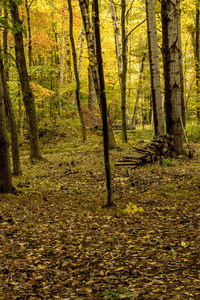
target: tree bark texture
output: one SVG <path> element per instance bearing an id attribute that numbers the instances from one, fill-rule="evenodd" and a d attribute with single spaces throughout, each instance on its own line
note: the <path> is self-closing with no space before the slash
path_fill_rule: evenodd
<path id="1" fill-rule="evenodd" d="M 121 85 L 121 103 L 122 123 L 122 140 L 123 142 L 127 142 L 127 133 L 126 114 L 126 86 L 127 66 L 127 48 L 126 29 L 125 21 L 126 15 L 126 0 L 121 0 L 121 28 L 122 48 L 122 66 Z"/>
<path id="2" fill-rule="evenodd" d="M 86 38 L 88 51 L 89 63 L 91 68 L 93 81 L 100 110 L 101 111 L 102 109 L 100 99 L 100 98 L 99 75 L 97 66 L 96 55 L 95 42 L 93 29 L 91 25 L 90 18 L 89 4 L 87 0 L 79 0 L 79 4 L 81 12 L 84 27 Z M 109 145 L 110 149 L 112 149 L 116 147 L 114 136 L 111 125 L 108 117 L 109 131 Z"/>
<path id="3" fill-rule="evenodd" d="M 0 77 L 0 193 L 7 193 L 12 191 L 13 189 L 12 182 L 10 165 L 9 150 L 9 143 L 7 131 L 6 126 L 6 121 L 5 108 L 4 101 L 2 84 L 1 79 L 1 74 Z"/>
<path id="4" fill-rule="evenodd" d="M 101 109 L 102 117 L 103 132 L 104 144 L 104 151 L 105 171 L 106 175 L 107 195 L 107 206 L 109 207 L 113 205 L 112 194 L 111 177 L 111 173 L 109 155 L 109 140 L 108 127 L 107 106 L 106 101 L 105 86 L 104 79 L 103 66 L 101 48 L 101 42 L 99 24 L 99 13 L 98 0 L 94 0 L 93 3 L 93 9 L 94 27 L 95 35 L 96 49 L 96 53 L 98 68 L 99 77 L 100 93 L 100 98 L 102 110 Z"/>
<path id="5" fill-rule="evenodd" d="M 199 122 L 200 118 L 200 57 L 199 50 L 200 52 L 199 45 L 199 40 L 200 28 L 199 24 L 200 10 L 200 0 L 197 0 L 196 5 L 196 16 L 195 33 L 196 35 L 195 40 L 195 48 L 196 72 L 196 86 L 197 104 L 197 119 Z"/>
<path id="6" fill-rule="evenodd" d="M 183 153 L 183 131 L 181 123 L 182 114 L 181 97 L 181 80 L 179 58 L 179 42 L 180 34 L 179 30 L 180 14 L 178 2 L 177 0 L 162 0 L 161 3 L 162 27 L 163 49 L 164 76 L 165 88 L 165 101 L 166 123 L 166 127 L 167 133 L 174 136 L 174 148 L 177 154 Z"/>
<path id="7" fill-rule="evenodd" d="M 19 16 L 18 8 L 16 4 L 13 0 L 9 0 L 11 16 L 12 16 L 12 22 L 15 29 L 14 37 L 15 43 L 16 64 L 18 70 L 21 87 L 25 108 L 29 124 L 30 134 L 30 146 L 31 154 L 30 152 L 31 157 L 36 159 L 40 158 L 39 144 L 38 139 L 38 128 L 34 96 L 30 86 L 25 57 L 23 40 L 22 29 L 22 23 Z"/>
<path id="8" fill-rule="evenodd" d="M 88 103 L 88 107 L 91 111 L 95 113 L 96 111 L 97 104 L 96 93 L 93 80 L 92 73 L 90 65 L 88 67 L 88 82 L 89 88 Z"/>
<path id="9" fill-rule="evenodd" d="M 148 37 L 149 59 L 150 66 L 151 82 L 151 89 L 153 106 L 154 122 L 154 128 L 155 136 L 164 135 L 164 118 L 163 114 L 162 101 L 160 81 L 160 73 L 159 60 L 158 51 L 157 30 L 156 26 L 155 7 L 154 0 L 146 0 L 146 5 L 147 27 Z"/>
<path id="10" fill-rule="evenodd" d="M 32 65 L 32 46 L 31 31 L 30 15 L 30 3 L 29 5 L 28 0 L 26 0 L 25 3 L 26 10 L 27 16 L 27 21 L 28 37 L 28 51 L 29 67 L 33 66 Z"/>
<path id="11" fill-rule="evenodd" d="M 8 110 L 8 114 L 9 122 L 11 130 L 12 150 L 13 171 L 13 175 L 19 176 L 22 172 L 21 171 L 20 157 L 19 153 L 18 140 L 18 136 L 16 120 L 14 111 L 10 97 L 6 80 L 6 76 L 5 75 L 3 61 L 1 57 L 0 58 L 0 69 L 1 81 L 4 99 L 4 103 L 6 103 L 6 106 Z"/>
<path id="12" fill-rule="evenodd" d="M 70 39 L 71 43 L 73 60 L 74 72 L 76 83 L 76 101 L 79 115 L 81 124 L 82 131 L 82 135 L 83 141 L 84 143 L 86 140 L 86 129 L 83 114 L 80 103 L 80 82 L 78 73 L 77 62 L 77 58 L 74 40 L 73 33 L 73 15 L 71 3 L 71 0 L 67 0 L 68 4 L 69 16 L 69 29 Z"/>

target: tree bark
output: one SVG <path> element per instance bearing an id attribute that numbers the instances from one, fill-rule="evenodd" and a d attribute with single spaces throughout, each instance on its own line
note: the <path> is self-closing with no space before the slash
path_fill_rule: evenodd
<path id="1" fill-rule="evenodd" d="M 13 191 L 12 181 L 10 165 L 9 150 L 9 143 L 7 131 L 6 126 L 6 120 L 5 109 L 2 84 L 1 81 L 1 74 L 0 77 L 0 193 L 8 193 Z"/>
<path id="2" fill-rule="evenodd" d="M 195 56 L 196 64 L 195 62 L 196 68 L 196 86 L 197 104 L 197 120 L 200 121 L 200 84 L 200 63 L 199 46 L 199 40 L 200 28 L 199 24 L 200 10 L 199 5 L 200 7 L 200 0 L 197 0 L 196 5 L 196 17 L 195 32 L 196 36 L 195 41 Z"/>
<path id="3" fill-rule="evenodd" d="M 160 73 L 159 60 L 158 51 L 157 30 L 156 26 L 155 7 L 154 0 L 146 0 L 146 7 L 147 27 L 148 37 L 149 59 L 150 66 L 151 82 L 151 89 L 153 106 L 154 122 L 154 128 L 155 136 L 160 136 L 164 135 L 164 119 L 163 114 L 162 101 L 160 81 Z"/>
<path id="4" fill-rule="evenodd" d="M 26 10 L 27 16 L 27 20 L 28 36 L 28 51 L 29 67 L 33 66 L 32 65 L 32 46 L 31 31 L 30 16 L 30 3 L 29 5 L 28 0 L 26 0 L 25 3 Z"/>
<path id="5" fill-rule="evenodd" d="M 8 30 L 6 26 L 5 26 L 3 30 L 3 46 L 4 58 L 4 62 L 3 60 L 5 69 L 6 81 L 10 80 L 9 79 L 9 73 L 8 56 Z M 8 14 L 7 1 L 4 0 L 4 18 L 8 20 Z"/>
<path id="6" fill-rule="evenodd" d="M 107 195 L 107 204 L 106 206 L 110 207 L 114 204 L 112 198 L 111 174 L 109 155 L 109 141 L 108 126 L 107 107 L 106 100 L 105 87 L 103 69 L 102 57 L 101 48 L 101 42 L 99 24 L 99 13 L 98 0 L 94 0 L 93 3 L 93 9 L 94 15 L 93 13 L 94 25 L 95 36 L 96 48 L 96 53 L 98 68 L 99 77 L 100 93 L 100 98 L 102 110 L 101 109 L 102 117 L 103 132 L 104 144 L 104 151 L 105 171 L 106 175 Z"/>
<path id="7" fill-rule="evenodd" d="M 89 90 L 88 101 L 88 105 L 89 109 L 93 112 L 96 112 L 97 101 L 96 97 L 96 93 L 95 89 L 92 75 L 91 67 L 89 64 L 88 69 L 88 80 Z"/>
<path id="8" fill-rule="evenodd" d="M 90 22 L 90 17 L 89 4 L 87 0 L 79 0 L 79 4 L 81 12 L 86 37 L 88 52 L 89 61 L 92 73 L 93 80 L 97 98 L 100 109 L 101 111 L 102 109 L 100 99 L 100 95 L 99 78 L 97 66 L 96 57 L 95 53 L 96 53 L 94 36 L 93 29 Z M 109 145 L 110 149 L 112 149 L 116 147 L 114 136 L 111 125 L 108 117 L 109 131 Z"/>
<path id="9" fill-rule="evenodd" d="M 11 130 L 12 150 L 13 170 L 13 175 L 14 175 L 18 176 L 22 174 L 21 169 L 20 159 L 18 143 L 18 136 L 17 129 L 16 120 L 12 104 L 9 94 L 8 88 L 6 80 L 2 58 L 0 56 L 0 69 L 1 81 L 4 99 L 4 103 L 5 103 L 8 110 L 8 116 Z"/>
<path id="10" fill-rule="evenodd" d="M 126 114 L 126 86 L 127 66 L 127 48 L 126 29 L 125 25 L 126 11 L 126 0 L 121 0 L 121 27 L 122 47 L 122 66 L 121 85 L 121 103 L 122 123 L 122 140 L 123 142 L 127 142 L 128 141 L 127 137 L 127 133 Z"/>
<path id="11" fill-rule="evenodd" d="M 18 7 L 13 0 L 9 0 L 11 16 L 12 16 L 12 22 L 15 29 L 14 37 L 15 43 L 16 64 L 18 70 L 21 87 L 25 108 L 29 124 L 30 134 L 30 155 L 32 159 L 38 159 L 41 157 L 40 155 L 38 137 L 38 128 L 36 112 L 34 97 L 33 93 L 30 87 L 28 74 L 27 69 L 25 56 L 24 49 L 22 31 L 22 23 L 19 17 Z"/>
<path id="12" fill-rule="evenodd" d="M 146 53 L 144 53 L 142 59 L 140 71 L 139 75 L 138 86 L 136 100 L 134 110 L 132 121 L 132 124 L 134 128 L 136 125 L 137 117 L 137 113 L 139 105 L 139 101 L 142 87 L 142 76 L 144 68 L 144 64 L 146 56 Z"/>
<path id="13" fill-rule="evenodd" d="M 181 77 L 180 73 L 179 52 L 179 43 L 180 33 L 179 29 L 180 15 L 179 8 L 177 0 L 162 0 L 161 3 L 162 27 L 163 49 L 164 76 L 165 86 L 165 101 L 166 123 L 166 127 L 167 133 L 174 136 L 174 149 L 177 154 L 183 153 L 183 131 L 181 123 L 182 114 L 181 97 Z"/>
<path id="14" fill-rule="evenodd" d="M 76 101 L 80 119 L 82 131 L 82 135 L 83 141 L 84 143 L 86 140 L 86 129 L 83 114 L 80 103 L 80 84 L 78 72 L 77 63 L 77 59 L 75 46 L 73 34 L 73 15 L 71 3 L 71 0 L 67 0 L 68 4 L 69 16 L 69 31 L 71 44 L 72 50 L 73 61 L 75 80 L 76 78 Z"/>

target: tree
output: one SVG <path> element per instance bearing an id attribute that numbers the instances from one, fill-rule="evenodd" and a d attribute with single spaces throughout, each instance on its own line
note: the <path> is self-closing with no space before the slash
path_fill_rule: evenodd
<path id="1" fill-rule="evenodd" d="M 79 0 L 79 4 L 81 12 L 86 38 L 88 51 L 88 56 L 91 69 L 92 75 L 93 80 L 97 98 L 100 109 L 100 111 L 102 110 L 100 98 L 100 97 L 99 76 L 97 67 L 96 54 L 95 44 L 94 31 L 91 25 L 90 19 L 89 2 L 86 0 Z M 112 149 L 116 147 L 116 145 L 111 125 L 108 117 L 109 142 L 109 146 L 111 150 Z"/>
<path id="2" fill-rule="evenodd" d="M 3 93 L 2 82 L 1 73 L 0 76 L 0 193 L 5 193 L 12 192 L 14 189 L 12 185 L 12 181 L 10 165 L 9 150 L 9 143 L 7 131 L 6 126 L 6 120 L 5 109 Z"/>
<path id="3" fill-rule="evenodd" d="M 3 61 L 0 55 L 0 66 L 1 83 L 1 87 L 2 89 L 4 102 L 6 106 L 8 113 L 9 122 L 11 130 L 12 150 L 13 171 L 13 175 L 17 175 L 15 176 L 21 175 L 21 168 L 19 151 L 18 142 L 18 135 L 16 122 L 15 115 L 12 103 L 10 97 L 8 88 L 6 80 L 6 75 L 4 69 Z M 1 47 L 0 49 L 0 53 L 1 55 Z"/>
<path id="4" fill-rule="evenodd" d="M 108 126 L 107 109 L 106 100 L 105 87 L 103 69 L 102 57 L 101 48 L 101 42 L 99 24 L 99 11 L 98 0 L 94 0 L 93 3 L 93 15 L 94 25 L 95 37 L 96 51 L 96 55 L 98 67 L 100 90 L 101 111 L 102 119 L 103 131 L 104 147 L 104 151 L 105 171 L 106 175 L 107 195 L 107 205 L 105 205 L 109 207 L 114 204 L 112 198 L 111 174 L 110 168 L 109 153 L 109 141 Z"/>
<path id="5" fill-rule="evenodd" d="M 200 99 L 200 63 L 199 46 L 199 39 L 200 29 L 199 24 L 200 10 L 199 5 L 200 7 L 200 0 L 196 0 L 196 17 L 195 32 L 196 36 L 195 41 L 195 57 L 196 75 L 196 85 L 197 109 L 197 119 L 199 122 L 200 118 L 200 103 L 199 105 Z"/>
<path id="6" fill-rule="evenodd" d="M 166 126 L 167 133 L 174 136 L 174 149 L 178 155 L 183 152 L 183 131 L 181 123 L 182 114 L 181 91 L 181 75 L 179 59 L 179 45 L 180 33 L 179 29 L 180 19 L 180 13 L 178 0 L 162 0 L 161 3 L 162 27 L 163 60 L 164 66 L 165 97 Z"/>
<path id="7" fill-rule="evenodd" d="M 158 50 L 157 33 L 156 22 L 155 11 L 155 7 L 154 0 L 146 0 L 146 5 L 147 27 L 148 37 L 149 59 L 150 66 L 151 82 L 151 89 L 153 106 L 154 126 L 155 135 L 163 135 L 164 133 L 164 121 L 163 114 L 162 101 L 160 81 L 160 72 L 159 61 Z"/>
<path id="8" fill-rule="evenodd" d="M 125 24 L 126 18 L 126 0 L 121 0 L 121 29 L 122 49 L 122 65 L 121 84 L 121 102 L 122 122 L 122 140 L 123 142 L 127 142 L 127 133 L 126 114 L 126 86 L 127 66 L 127 45 L 126 28 Z"/>
<path id="9" fill-rule="evenodd" d="M 14 35 L 15 45 L 16 63 L 19 75 L 24 104 L 29 124 L 30 134 L 30 142 L 31 158 L 36 159 L 40 158 L 39 144 L 38 139 L 38 128 L 36 111 L 34 97 L 33 93 L 30 87 L 29 79 L 27 69 L 25 55 L 24 51 L 23 38 L 22 31 L 23 33 L 22 23 L 19 17 L 18 7 L 14 0 L 9 0 L 11 16 L 12 16 L 12 20 Z"/>
<path id="10" fill-rule="evenodd" d="M 81 107 L 80 100 L 80 83 L 77 65 L 77 59 L 75 46 L 73 34 L 73 15 L 71 3 L 71 0 L 66 0 L 68 1 L 69 19 L 69 31 L 71 44 L 72 50 L 73 61 L 74 71 L 76 82 L 76 101 L 80 118 L 82 131 L 83 142 L 85 142 L 86 138 L 86 129 L 83 114 Z"/>

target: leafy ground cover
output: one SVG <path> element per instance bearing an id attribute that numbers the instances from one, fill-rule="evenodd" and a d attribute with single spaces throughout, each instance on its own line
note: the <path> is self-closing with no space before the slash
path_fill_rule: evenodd
<path id="1" fill-rule="evenodd" d="M 43 160 L 35 164 L 31 164 L 25 150 L 23 157 L 23 176 L 13 180 L 20 193 L 16 195 L 0 195 L 1 208 L 0 213 L 0 299 L 182 299 L 200 299 L 200 236 L 199 232 L 200 202 L 200 188 L 199 145 L 195 144 L 196 152 L 195 157 L 190 162 L 183 158 L 179 160 L 164 159 L 163 165 L 155 164 L 137 167 L 136 169 L 114 167 L 114 162 L 131 150 L 119 148 L 111 153 L 113 174 L 113 188 L 116 207 L 108 209 L 102 207 L 106 197 L 102 148 L 101 140 L 92 134 L 86 146 L 77 140 L 70 143 L 66 136 L 55 146 L 45 146 L 43 152 Z"/>

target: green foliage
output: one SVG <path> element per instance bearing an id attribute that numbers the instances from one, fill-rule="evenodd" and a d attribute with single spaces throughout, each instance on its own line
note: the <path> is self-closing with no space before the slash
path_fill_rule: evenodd
<path id="1" fill-rule="evenodd" d="M 190 122 L 188 125 L 187 123 L 186 130 L 188 137 L 189 141 L 195 142 L 195 143 L 200 141 L 200 124 L 198 124 L 194 122 Z"/>
<path id="2" fill-rule="evenodd" d="M 128 202 L 130 203 L 126 204 L 126 208 L 124 209 L 123 210 L 124 213 L 133 214 L 137 213 L 138 212 L 144 212 L 144 209 L 142 207 L 138 207 L 134 204 L 132 202 Z"/>
<path id="3" fill-rule="evenodd" d="M 115 300 L 122 299 L 122 297 L 124 298 L 132 295 L 132 294 L 128 289 L 124 288 L 120 288 L 115 290 L 109 289 L 105 290 L 102 294 L 106 299 L 111 299 Z"/>
<path id="4" fill-rule="evenodd" d="M 169 166 L 173 166 L 174 164 L 174 163 L 171 158 L 164 158 L 163 161 L 163 165 Z"/>

